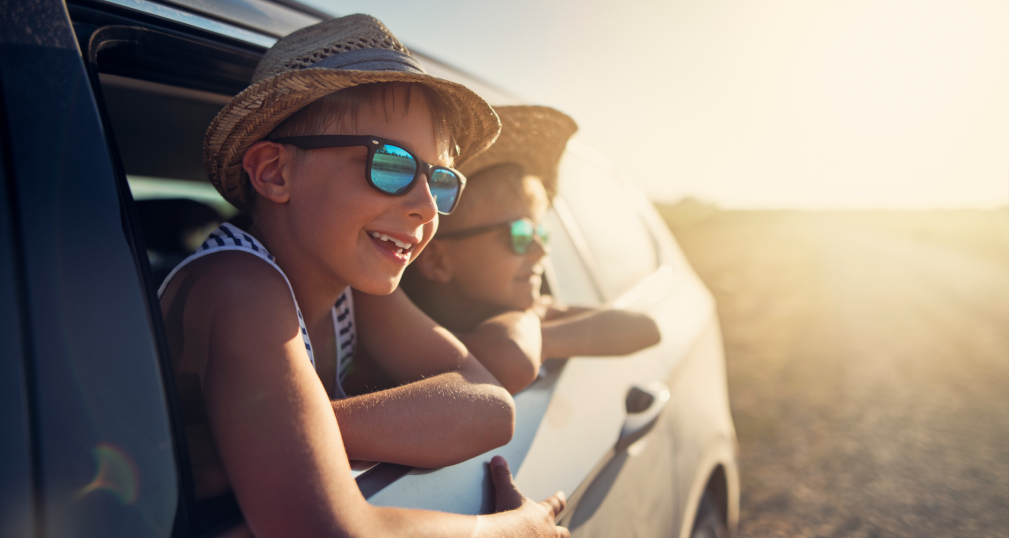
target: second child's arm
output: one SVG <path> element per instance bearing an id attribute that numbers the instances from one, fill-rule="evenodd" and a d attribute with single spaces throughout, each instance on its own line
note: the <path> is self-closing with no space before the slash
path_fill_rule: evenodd
<path id="1" fill-rule="evenodd" d="M 348 457 L 353 460 L 379 461 L 425 468 L 437 468 L 458 463 L 503 445 L 510 441 L 514 428 L 515 409 L 513 400 L 488 372 L 472 356 L 456 370 L 392 388 L 331 402 L 341 430 Z"/>
<path id="2" fill-rule="evenodd" d="M 480 361 L 500 382 L 512 394 L 517 393 L 535 380 L 540 369 L 542 342 L 540 320 L 536 314 L 530 311 L 515 311 L 501 314 L 481 323 L 473 332 L 458 335 L 461 341 L 478 357 Z"/>
<path id="3" fill-rule="evenodd" d="M 514 401 L 498 381 L 467 349 L 459 340 L 416 308 L 400 289 L 389 295 L 380 297 L 354 292 L 355 313 L 359 347 L 400 386 L 332 402 L 332 406 L 340 425 L 347 452 L 351 459 L 387 462 L 429 468 L 455 464 L 505 444 L 510 440 L 514 429 Z"/>
<path id="4" fill-rule="evenodd" d="M 572 309 L 562 312 L 549 313 L 544 317 L 551 320 L 542 322 L 542 355 L 545 359 L 578 356 L 615 356 L 626 355 L 659 343 L 661 336 L 655 321 L 649 316 L 640 313 L 617 309 L 601 310 L 582 308 Z"/>

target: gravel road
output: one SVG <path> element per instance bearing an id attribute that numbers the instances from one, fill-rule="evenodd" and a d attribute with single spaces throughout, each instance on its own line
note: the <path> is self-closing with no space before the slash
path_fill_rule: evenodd
<path id="1" fill-rule="evenodd" d="M 747 537 L 1009 536 L 1009 211 L 812 213 L 723 211 L 682 204 L 661 209 L 695 269 L 716 296 L 725 340 L 731 402 L 741 448 L 742 488 L 740 536 Z"/>

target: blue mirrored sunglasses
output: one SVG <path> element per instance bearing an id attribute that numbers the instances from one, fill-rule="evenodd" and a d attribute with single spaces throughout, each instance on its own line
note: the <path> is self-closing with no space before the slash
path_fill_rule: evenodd
<path id="1" fill-rule="evenodd" d="M 278 143 L 289 144 L 304 150 L 338 147 L 352 147 L 359 146 L 368 148 L 368 156 L 366 168 L 366 179 L 368 184 L 380 192 L 393 196 L 403 196 L 412 189 L 423 173 L 427 175 L 429 187 L 439 213 L 449 215 L 458 203 L 466 183 L 466 177 L 455 169 L 428 164 L 397 142 L 379 137 L 358 135 L 312 135 L 307 136 L 283 137 L 269 141 Z"/>

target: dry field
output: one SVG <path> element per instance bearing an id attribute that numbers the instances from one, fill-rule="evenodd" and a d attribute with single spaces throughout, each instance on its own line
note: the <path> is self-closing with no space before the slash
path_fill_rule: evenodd
<path id="1" fill-rule="evenodd" d="M 694 268 L 716 297 L 725 340 L 731 403 L 739 438 L 742 487 L 740 536 L 1009 537 L 1009 211 L 823 212 L 722 211 L 690 201 L 660 208 Z"/>

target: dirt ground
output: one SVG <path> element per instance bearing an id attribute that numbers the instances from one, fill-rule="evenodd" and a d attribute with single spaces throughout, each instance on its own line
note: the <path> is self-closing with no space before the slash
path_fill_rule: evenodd
<path id="1" fill-rule="evenodd" d="M 1009 536 L 1009 209 L 985 211 L 877 212 L 797 212 L 723 211 L 690 201 L 660 208 L 693 266 L 716 297 L 725 343 L 731 404 L 739 439 L 742 489 L 740 536 L 745 537 Z"/>

